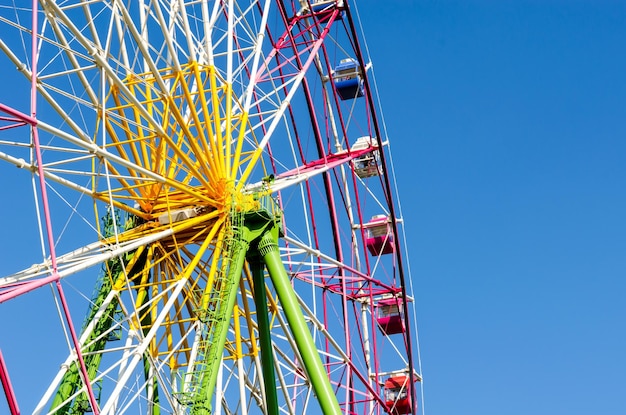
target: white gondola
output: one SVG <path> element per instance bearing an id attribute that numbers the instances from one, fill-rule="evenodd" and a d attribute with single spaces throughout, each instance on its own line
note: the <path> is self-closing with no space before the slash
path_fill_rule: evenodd
<path id="1" fill-rule="evenodd" d="M 351 148 L 353 151 L 357 151 L 372 147 L 372 151 L 355 158 L 353 162 L 354 170 L 358 177 L 365 178 L 382 175 L 382 166 L 380 162 L 380 154 L 378 148 L 378 143 L 376 139 L 368 136 L 358 138 Z"/>

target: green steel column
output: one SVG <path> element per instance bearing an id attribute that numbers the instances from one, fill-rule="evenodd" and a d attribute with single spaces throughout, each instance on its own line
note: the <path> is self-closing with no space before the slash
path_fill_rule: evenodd
<path id="1" fill-rule="evenodd" d="M 254 288 L 254 297 L 257 315 L 257 323 L 258 327 L 264 388 L 265 392 L 267 413 L 271 415 L 278 415 L 279 411 L 278 400 L 276 388 L 276 381 L 274 369 L 274 363 L 268 313 L 267 300 L 265 287 L 263 263 L 258 255 L 255 253 L 248 257 L 252 275 Z"/>
<path id="2" fill-rule="evenodd" d="M 331 384 L 304 318 L 295 293 L 283 265 L 279 254 L 277 242 L 277 228 L 273 227 L 271 231 L 266 232 L 259 243 L 258 249 L 260 254 L 263 258 L 284 311 L 292 333 L 300 352 L 307 374 L 319 401 L 324 415 L 341 415 L 341 410 Z"/>
<path id="3" fill-rule="evenodd" d="M 243 267 L 249 245 L 245 237 L 237 237 L 233 238 L 232 243 L 233 244 L 230 258 L 232 261 L 228 269 L 228 282 L 229 286 L 226 292 L 225 304 L 219 305 L 224 308 L 220 312 L 219 321 L 215 322 L 217 331 L 216 336 L 217 338 L 211 341 L 207 355 L 208 357 L 207 361 L 211 366 L 207 376 L 203 376 L 198 396 L 192 407 L 191 415 L 209 415 L 211 412 L 211 400 L 215 390 L 218 371 L 228 332 L 228 328 L 233 314 L 233 310 L 236 299 Z M 235 229 L 235 232 L 245 231 L 243 229 Z"/>
<path id="4" fill-rule="evenodd" d="M 159 386 L 157 377 L 154 374 L 154 370 L 150 358 L 150 353 L 149 348 L 144 352 L 143 359 L 144 377 L 146 381 L 146 394 L 148 399 L 147 404 L 149 409 L 148 413 L 152 415 L 160 415 L 159 392 Z M 143 328 L 144 337 L 148 333 L 153 324 L 151 313 L 146 313 L 142 319 L 141 324 Z M 143 287 L 139 292 L 137 298 L 141 300 L 140 308 L 142 308 L 150 301 L 148 287 Z"/>

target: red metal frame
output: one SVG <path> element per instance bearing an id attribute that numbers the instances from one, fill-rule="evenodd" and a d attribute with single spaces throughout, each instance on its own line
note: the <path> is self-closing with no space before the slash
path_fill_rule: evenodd
<path id="1" fill-rule="evenodd" d="M 371 336 L 376 329 L 377 323 L 375 317 L 375 297 L 386 295 L 406 297 L 403 273 L 400 269 L 399 279 L 388 282 L 374 278 L 369 258 L 366 254 L 363 258 L 365 265 L 362 272 L 347 266 L 339 267 L 333 270 L 313 272 L 301 271 L 294 274 L 297 278 L 309 281 L 317 281 L 323 291 L 324 311 L 324 326 L 329 327 L 335 325 L 328 312 L 331 305 L 330 296 L 339 293 L 342 297 L 344 337 L 347 351 L 352 352 L 352 343 L 364 341 L 362 329 L 358 323 L 359 338 L 352 338 L 351 329 L 355 325 L 355 321 L 347 322 L 351 302 L 358 298 L 369 301 L 372 316 L 369 330 Z M 333 142 L 323 140 L 324 133 L 328 134 L 329 124 L 321 124 L 315 110 L 321 108 L 314 103 L 314 93 L 305 78 L 303 84 L 318 152 L 317 160 L 308 161 L 302 153 L 301 166 L 276 175 L 280 178 L 300 173 L 306 173 L 322 168 L 326 170 L 321 176 L 330 225 L 333 234 L 337 260 L 344 261 L 340 236 L 347 231 L 339 225 L 337 214 L 344 207 L 336 204 L 336 191 L 344 191 L 332 183 L 335 168 L 375 149 L 384 154 L 383 146 L 351 152 L 349 156 L 332 152 Z M 277 43 L 280 48 L 286 47 L 286 42 L 290 41 L 296 56 L 288 57 L 281 53 L 276 55 L 277 59 L 284 59 L 275 67 L 283 69 L 296 62 L 299 70 L 308 66 L 311 61 L 301 62 L 300 58 L 304 52 L 314 53 L 302 40 L 303 34 L 319 30 L 320 36 L 325 36 L 331 24 L 339 17 L 335 13 L 331 19 L 320 19 L 312 25 L 300 17 L 293 18 L 288 24 L 288 28 L 295 28 L 298 23 L 306 26 L 300 30 L 294 31 L 294 36 L 283 35 Z M 379 243 L 377 254 L 394 253 L 394 260 L 402 268 L 401 253 L 395 244 L 395 237 L 398 233 L 390 184 L 384 157 L 380 157 L 382 182 L 387 202 L 390 206 L 391 218 L 387 218 L 389 232 Z M 314 249 L 319 249 L 321 237 L 318 230 L 317 219 L 323 217 L 315 206 L 315 193 L 308 181 L 306 186 L 310 217 L 313 224 Z M 370 136 L 381 138 L 366 74 L 364 78 L 366 106 L 371 114 L 366 127 L 371 131 Z M 341 132 L 347 138 L 346 119 L 351 116 L 343 114 L 334 82 L 330 82 L 334 92 L 336 114 Z M 377 384 L 369 389 L 373 400 L 379 404 L 376 414 L 386 410 L 382 386 Z M 357 197 L 356 210 L 359 223 L 364 224 L 362 208 L 358 202 L 357 177 L 353 173 L 352 186 Z M 373 371 L 376 377 L 380 371 L 377 343 L 374 339 L 372 343 L 373 361 Z M 354 408 L 364 400 L 358 398 L 358 392 L 355 388 L 350 402 L 346 402 L 348 413 L 357 413 Z M 321 44 L 320 52 L 328 73 L 332 73 L 333 63 L 329 61 L 329 55 L 325 44 Z M 343 375 L 348 378 L 354 375 L 368 387 L 368 380 L 361 377 L 361 373 L 355 367 Z M 365 250 L 370 249 L 367 242 L 367 225 L 362 225 L 361 230 L 361 245 Z M 403 333 L 408 357 L 411 362 L 411 344 L 408 328 Z M 361 68 L 365 68 L 356 37 L 353 32 L 356 55 Z M 407 326 L 407 301 L 401 301 L 403 323 L 402 327 Z M 415 388 L 411 384 L 406 391 L 413 397 L 410 401 L 416 410 Z M 296 135 L 299 150 L 306 147 L 306 139 Z M 348 4 L 340 12 L 351 22 Z M 328 23 L 322 31 L 320 23 Z M 413 370 L 412 361 L 408 366 Z"/>
<path id="2" fill-rule="evenodd" d="M 10 380 L 2 352 L 0 350 L 0 378 L 8 405 L 12 415 L 20 415 L 20 412 L 15 394 Z"/>

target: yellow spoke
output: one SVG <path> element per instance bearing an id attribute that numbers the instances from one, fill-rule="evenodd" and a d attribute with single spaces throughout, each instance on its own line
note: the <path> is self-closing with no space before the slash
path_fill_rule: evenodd
<path id="1" fill-rule="evenodd" d="M 224 161 L 221 155 L 221 152 L 224 147 L 224 142 L 221 129 L 221 121 L 219 109 L 220 108 L 219 101 L 218 92 L 215 69 L 211 66 L 209 69 L 210 86 L 212 105 L 214 113 L 212 119 L 214 124 L 215 142 L 216 150 L 215 154 L 217 157 L 217 164 L 220 166 L 224 166 Z M 222 178 L 226 176 L 222 174 Z"/>
<path id="2" fill-rule="evenodd" d="M 217 180 L 215 175 L 219 171 L 218 166 L 218 160 L 219 160 L 217 152 L 219 149 L 216 143 L 212 141 L 214 136 L 214 134 L 211 122 L 212 116 L 209 112 L 209 106 L 203 90 L 202 93 L 199 93 L 200 105 L 205 121 L 204 126 L 206 128 L 205 139 L 202 143 L 205 150 L 208 156 L 207 158 L 209 165 L 209 169 L 213 174 L 212 180 Z M 197 85 L 204 85 L 201 79 L 198 64 L 193 61 L 192 65 L 194 77 Z"/>
<path id="3" fill-rule="evenodd" d="M 225 136 L 227 141 L 225 147 L 225 162 L 224 171 L 226 180 L 231 180 L 232 176 L 230 175 L 231 163 L 231 150 L 232 136 L 231 138 L 232 127 L 231 123 L 232 119 L 232 85 L 227 83 L 225 86 L 226 92 L 226 129 Z"/>
<path id="4" fill-rule="evenodd" d="M 242 150 L 245 139 L 246 127 L 248 119 L 248 113 L 246 112 L 242 114 L 239 132 L 237 140 L 235 153 L 233 159 L 232 170 L 230 173 L 232 177 L 236 177 L 236 173 L 239 168 L 241 155 Z"/>
<path id="5" fill-rule="evenodd" d="M 174 104 L 173 98 L 169 96 L 170 105 L 172 109 L 172 113 L 177 125 L 180 129 L 179 135 L 180 139 L 172 148 L 176 154 L 186 165 L 190 167 L 190 173 L 201 182 L 202 186 L 208 186 L 208 183 L 201 174 L 204 169 L 197 170 L 201 165 L 198 158 L 201 156 L 201 152 L 196 143 L 195 142 L 196 139 L 192 135 L 182 115 L 178 109 Z M 192 151 L 191 153 L 184 153 L 181 148 L 181 144 L 185 144 L 189 146 Z M 188 154 L 192 154 L 197 157 L 194 161 Z"/>
<path id="6" fill-rule="evenodd" d="M 180 82 L 182 90 L 188 104 L 188 110 L 195 124 L 198 134 L 190 143 L 195 153 L 198 157 L 198 161 L 203 161 L 199 165 L 205 172 L 206 175 L 213 169 L 204 170 L 208 167 L 211 167 L 207 159 L 210 158 L 208 152 L 202 151 L 206 149 L 199 148 L 197 143 L 204 143 L 208 140 L 204 133 L 205 131 L 203 127 L 204 123 L 200 119 L 196 106 L 187 82 L 182 81 Z M 202 84 L 197 84 L 196 87 L 200 90 L 195 93 L 196 96 L 203 97 L 204 93 L 200 88 Z M 193 135 L 189 132 L 189 138 Z M 193 64 L 191 65 L 194 67 L 197 65 Z M 182 127 L 186 127 L 184 123 Z"/>

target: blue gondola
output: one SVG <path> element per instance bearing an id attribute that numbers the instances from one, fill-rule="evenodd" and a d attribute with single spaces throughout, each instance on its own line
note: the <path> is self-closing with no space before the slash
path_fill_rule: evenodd
<path id="1" fill-rule="evenodd" d="M 364 96 L 364 82 L 361 73 L 361 69 L 356 60 L 351 58 L 347 58 L 342 60 L 339 65 L 335 68 L 334 75 L 334 81 L 336 89 L 341 99 L 344 100 L 352 99 Z"/>

